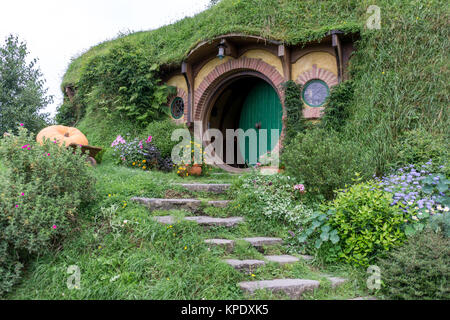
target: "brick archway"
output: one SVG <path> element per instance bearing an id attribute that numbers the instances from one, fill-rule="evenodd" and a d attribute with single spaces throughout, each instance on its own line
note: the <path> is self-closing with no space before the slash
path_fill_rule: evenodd
<path id="1" fill-rule="evenodd" d="M 282 89 L 282 84 L 284 81 L 284 77 L 280 74 L 276 68 L 259 59 L 240 57 L 242 58 L 230 60 L 214 68 L 204 79 L 195 91 L 195 95 L 193 117 L 195 121 L 202 121 L 207 112 L 208 107 L 207 105 L 209 97 L 217 91 L 220 83 L 228 77 L 251 71 L 259 73 L 267 79 L 274 88 L 280 99 L 283 110 L 283 115 L 285 115 L 284 100 L 284 93 Z"/>
<path id="2" fill-rule="evenodd" d="M 312 67 L 312 69 L 301 74 L 296 80 L 296 82 L 302 85 L 306 84 L 307 82 L 311 80 L 318 79 L 324 81 L 328 86 L 330 88 L 338 84 L 339 82 L 337 76 L 331 72 L 327 70 L 320 68 L 319 69 L 315 63 Z"/>

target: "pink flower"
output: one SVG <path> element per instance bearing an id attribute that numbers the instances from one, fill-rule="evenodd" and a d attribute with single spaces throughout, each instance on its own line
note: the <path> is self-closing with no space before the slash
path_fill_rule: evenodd
<path id="1" fill-rule="evenodd" d="M 147 143 L 151 143 L 152 139 L 152 135 L 151 137 L 150 135 L 146 141 Z"/>
<path id="2" fill-rule="evenodd" d="M 23 127 L 25 125 L 22 123 L 20 123 L 20 126 Z"/>
<path id="3" fill-rule="evenodd" d="M 50 156 L 50 153 L 48 153 L 47 156 Z"/>
<path id="4" fill-rule="evenodd" d="M 18 206 L 20 205 L 15 205 L 16 208 L 20 207 Z"/>
<path id="5" fill-rule="evenodd" d="M 57 226 L 55 225 L 52 226 L 53 229 L 57 229 Z"/>
<path id="6" fill-rule="evenodd" d="M 27 150 L 31 150 L 31 147 L 28 147 Z"/>
<path id="7" fill-rule="evenodd" d="M 24 196 L 24 193 L 22 191 L 21 196 Z"/>
<path id="8" fill-rule="evenodd" d="M 56 139 L 54 142 L 53 140 L 53 143 L 57 143 Z"/>
<path id="9" fill-rule="evenodd" d="M 25 149 L 29 147 L 29 145 L 26 145 L 22 146 L 22 149 Z"/>
<path id="10" fill-rule="evenodd" d="M 304 194 L 306 192 L 305 187 L 303 184 L 299 184 L 294 186 L 294 190 L 298 190 L 301 194 Z"/>

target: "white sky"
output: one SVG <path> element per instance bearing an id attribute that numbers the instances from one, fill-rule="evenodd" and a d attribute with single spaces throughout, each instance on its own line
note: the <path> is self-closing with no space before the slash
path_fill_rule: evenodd
<path id="1" fill-rule="evenodd" d="M 18 35 L 20 40 L 26 41 L 31 58 L 39 58 L 38 65 L 43 73 L 46 80 L 49 94 L 54 96 L 54 103 L 45 110 L 54 115 L 56 108 L 62 101 L 62 94 L 60 88 L 62 78 L 71 58 L 77 56 L 92 46 L 108 39 L 114 38 L 119 32 L 149 30 L 174 22 L 186 16 L 190 16 L 204 10 L 209 2 L 209 0 L 75 0 L 0 0 L 0 42 L 3 46 L 5 38 L 12 33 Z"/>

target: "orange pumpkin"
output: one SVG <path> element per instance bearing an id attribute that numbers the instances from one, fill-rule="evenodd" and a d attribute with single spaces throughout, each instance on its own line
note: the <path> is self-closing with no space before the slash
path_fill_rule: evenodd
<path id="1" fill-rule="evenodd" d="M 49 139 L 52 141 L 56 141 L 61 147 L 64 143 L 68 147 L 71 143 L 79 145 L 88 145 L 88 141 L 86 137 L 82 132 L 77 129 L 72 127 L 68 127 L 60 125 L 55 125 L 42 129 L 44 130 L 40 131 L 35 140 L 42 145 L 44 140 L 44 138 Z"/>

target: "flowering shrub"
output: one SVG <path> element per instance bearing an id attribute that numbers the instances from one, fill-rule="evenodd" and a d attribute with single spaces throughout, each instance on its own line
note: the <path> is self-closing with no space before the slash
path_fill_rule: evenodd
<path id="1" fill-rule="evenodd" d="M 314 212 L 304 204 L 296 199 L 299 191 L 295 189 L 296 182 L 288 176 L 282 175 L 263 175 L 254 170 L 252 173 L 240 177 L 236 185 L 233 186 L 231 191 L 236 199 L 234 207 L 238 206 L 240 212 L 245 212 L 256 217 L 260 217 L 265 220 L 269 219 L 271 220 L 282 221 L 293 227 L 299 227 Z"/>
<path id="2" fill-rule="evenodd" d="M 399 169 L 393 174 L 377 180 L 379 185 L 384 190 L 393 194 L 393 201 L 391 205 L 399 205 L 404 213 L 408 213 L 411 218 L 411 223 L 406 229 L 407 235 L 412 235 L 417 231 L 421 231 L 426 224 L 430 216 L 437 215 L 448 214 L 450 205 L 449 188 L 450 181 L 442 173 L 433 173 L 430 171 L 433 165 L 432 160 L 421 166 L 411 164 Z M 445 169 L 442 165 L 439 169 L 443 170 Z"/>
<path id="3" fill-rule="evenodd" d="M 144 140 L 139 140 L 137 137 L 128 143 L 123 137 L 119 135 L 114 141 L 111 146 L 113 149 L 113 156 L 117 159 L 117 163 L 141 169 L 142 170 L 149 170 L 156 169 L 168 172 L 173 170 L 173 164 L 170 157 L 163 158 L 160 153 L 157 147 L 152 143 L 153 137 L 151 136 Z"/>
<path id="4" fill-rule="evenodd" d="M 8 290 L 20 273 L 19 265 L 26 261 L 25 256 L 36 254 L 49 249 L 55 245 L 66 235 L 70 233 L 82 205 L 93 199 L 95 182 L 90 172 L 90 168 L 80 150 L 66 149 L 48 141 L 42 146 L 36 143 L 33 136 L 24 128 L 19 128 L 18 136 L 11 135 L 0 140 L 0 160 L 6 168 L 0 187 L 0 247 L 1 254 L 0 263 L 0 294 Z M 8 275 L 3 278 L 4 273 Z"/>

